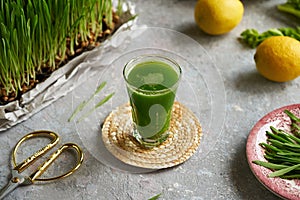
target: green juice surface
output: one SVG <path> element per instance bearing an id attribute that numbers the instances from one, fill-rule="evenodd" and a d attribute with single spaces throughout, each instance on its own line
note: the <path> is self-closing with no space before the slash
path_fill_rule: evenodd
<path id="1" fill-rule="evenodd" d="M 133 110 L 132 114 L 133 120 L 140 135 L 144 138 L 156 139 L 157 138 L 168 129 L 174 100 L 179 76 L 173 68 L 167 64 L 159 61 L 147 61 L 136 65 L 129 73 L 127 78 L 128 82 L 131 86 L 127 87 L 130 98 L 130 102 Z"/>

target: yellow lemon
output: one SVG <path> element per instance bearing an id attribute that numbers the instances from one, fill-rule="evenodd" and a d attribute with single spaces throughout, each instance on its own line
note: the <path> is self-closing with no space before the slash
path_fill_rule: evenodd
<path id="1" fill-rule="evenodd" d="M 255 53 L 254 58 L 258 72 L 263 76 L 268 79 L 277 82 L 284 82 L 292 80 L 300 76 L 300 42 L 293 38 L 285 36 L 275 36 L 268 38 L 261 43 L 257 48 Z"/>
<path id="2" fill-rule="evenodd" d="M 198 0 L 195 6 L 194 14 L 195 20 L 199 27 L 205 32 L 212 35 L 217 35 L 224 34 L 230 31 L 238 25 L 242 19 L 244 11 L 244 7 L 240 0 Z"/>

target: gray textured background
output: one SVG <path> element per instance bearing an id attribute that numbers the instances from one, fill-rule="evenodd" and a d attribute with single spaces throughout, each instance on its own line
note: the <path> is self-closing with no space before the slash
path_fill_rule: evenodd
<path id="1" fill-rule="evenodd" d="M 276 27 L 295 26 L 296 18 L 281 14 L 276 10 L 275 5 L 286 2 L 282 0 L 259 0 L 243 1 L 245 8 L 245 12 L 242 22 L 231 32 L 222 36 L 208 36 L 198 29 L 195 24 L 193 16 L 195 0 L 160 0 L 150 1 L 134 0 L 136 11 L 139 15 L 138 23 L 150 26 L 169 28 L 184 33 L 200 43 L 205 48 L 218 68 L 224 81 L 226 97 L 226 115 L 224 127 L 219 138 L 215 138 L 216 144 L 205 158 L 199 159 L 195 156 L 185 163 L 173 168 L 147 174 L 131 174 L 118 171 L 105 166 L 97 160 L 84 148 L 86 157 L 83 167 L 74 175 L 61 181 L 44 185 L 33 185 L 19 188 L 6 198 L 8 199 L 131 199 L 138 200 L 147 199 L 157 194 L 162 193 L 161 199 L 191 199 L 195 200 L 210 199 L 264 199 L 269 200 L 278 198 L 262 186 L 249 169 L 245 154 L 245 147 L 248 134 L 255 123 L 267 113 L 279 107 L 300 102 L 300 82 L 299 78 L 291 82 L 279 84 L 267 81 L 256 72 L 253 56 L 255 51 L 239 43 L 238 38 L 241 32 L 247 28 L 255 28 L 261 31 Z M 11 150 L 20 137 L 29 132 L 41 129 L 53 130 L 62 136 L 63 142 L 70 141 L 83 145 L 76 132 L 76 128 L 73 123 L 66 122 L 72 111 L 72 94 L 69 94 L 24 122 L 0 134 L 0 187 L 6 184 L 10 171 L 9 162 Z"/>

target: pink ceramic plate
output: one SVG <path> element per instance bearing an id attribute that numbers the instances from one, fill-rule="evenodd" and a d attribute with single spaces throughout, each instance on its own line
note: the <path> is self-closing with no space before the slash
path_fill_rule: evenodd
<path id="1" fill-rule="evenodd" d="M 270 130 L 270 126 L 273 126 L 278 129 L 283 129 L 289 131 L 291 122 L 289 118 L 283 111 L 287 109 L 300 118 L 300 104 L 294 104 L 277 109 L 269 113 L 261 119 L 256 124 L 251 131 L 248 137 L 246 148 L 246 152 L 249 165 L 252 171 L 258 180 L 267 188 L 275 194 L 282 198 L 294 200 L 300 200 L 300 180 L 298 179 L 287 180 L 279 178 L 269 178 L 268 176 L 272 171 L 268 169 L 252 163 L 253 160 L 259 160 L 266 161 L 264 157 L 264 150 L 259 144 L 266 141 L 266 131 Z"/>

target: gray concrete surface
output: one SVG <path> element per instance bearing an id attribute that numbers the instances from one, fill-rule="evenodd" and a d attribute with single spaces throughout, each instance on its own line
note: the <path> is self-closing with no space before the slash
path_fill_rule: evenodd
<path id="1" fill-rule="evenodd" d="M 205 48 L 218 68 L 224 82 L 226 97 L 226 116 L 223 128 L 219 137 L 215 138 L 216 143 L 204 158 L 198 159 L 196 153 L 190 160 L 179 166 L 172 168 L 149 173 L 132 174 L 109 168 L 94 158 L 84 146 L 78 135 L 74 123 L 68 123 L 67 119 L 72 111 L 72 93 L 61 99 L 24 122 L 0 134 L 0 187 L 5 186 L 10 174 L 10 159 L 11 151 L 18 139 L 27 133 L 36 130 L 45 129 L 57 132 L 62 136 L 63 142 L 75 142 L 82 146 L 85 152 L 85 160 L 81 169 L 74 175 L 60 181 L 47 184 L 38 184 L 18 188 L 5 199 L 117 199 L 124 200 L 128 199 L 139 200 L 147 199 L 157 194 L 162 193 L 161 199 L 172 200 L 189 199 L 193 200 L 220 199 L 258 199 L 271 200 L 279 198 L 265 188 L 254 176 L 249 168 L 245 154 L 246 141 L 250 130 L 257 121 L 267 113 L 277 108 L 290 104 L 299 103 L 300 78 L 288 83 L 273 83 L 260 76 L 256 71 L 253 57 L 255 50 L 242 45 L 238 40 L 240 33 L 247 28 L 255 28 L 260 31 L 264 31 L 270 28 L 291 26 L 295 25 L 296 18 L 281 14 L 276 10 L 275 5 L 286 2 L 282 0 L 244 0 L 245 12 L 242 22 L 230 33 L 220 36 L 210 36 L 203 33 L 195 24 L 193 16 L 195 0 L 158 0 L 152 1 L 134 0 L 136 10 L 139 15 L 138 23 L 150 26 L 169 28 L 185 34 L 197 41 Z"/>

